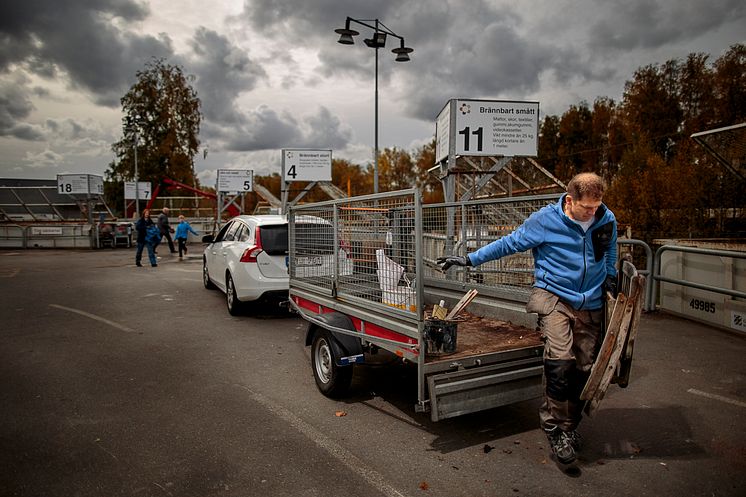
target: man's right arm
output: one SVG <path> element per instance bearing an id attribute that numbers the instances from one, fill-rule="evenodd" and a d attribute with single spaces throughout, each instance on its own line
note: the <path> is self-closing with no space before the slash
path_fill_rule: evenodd
<path id="1" fill-rule="evenodd" d="M 476 251 L 469 254 L 471 264 L 475 266 L 510 255 L 528 250 L 536 247 L 544 241 L 545 233 L 542 220 L 541 210 L 531 215 L 524 223 L 511 233 L 482 247 Z"/>

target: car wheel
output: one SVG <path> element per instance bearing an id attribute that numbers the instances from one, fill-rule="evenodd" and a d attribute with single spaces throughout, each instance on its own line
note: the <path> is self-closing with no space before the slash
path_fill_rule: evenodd
<path id="1" fill-rule="evenodd" d="M 231 315 L 235 316 L 240 314 L 242 306 L 242 303 L 238 299 L 236 293 L 235 287 L 230 273 L 227 273 L 226 278 L 226 290 L 225 292 L 228 311 Z"/>
<path id="2" fill-rule="evenodd" d="M 330 333 L 326 330 L 319 330 L 315 335 L 312 343 L 311 360 L 314 375 L 317 386 L 321 393 L 328 397 L 337 398 L 344 396 L 348 391 L 350 387 L 352 378 L 352 366 L 337 366 L 331 342 L 332 338 Z"/>
<path id="3" fill-rule="evenodd" d="M 216 287 L 212 281 L 210 280 L 209 273 L 206 261 L 206 259 L 203 259 L 203 284 L 206 289 L 215 289 Z"/>

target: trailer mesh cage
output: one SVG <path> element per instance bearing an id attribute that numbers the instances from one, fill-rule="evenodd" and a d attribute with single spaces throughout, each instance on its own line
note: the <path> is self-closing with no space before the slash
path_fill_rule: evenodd
<path id="1" fill-rule="evenodd" d="M 316 290 L 323 289 L 330 295 L 347 297 L 398 308 L 403 312 L 412 313 L 416 311 L 416 282 L 417 278 L 415 218 L 417 195 L 413 189 L 399 192 L 295 206 L 290 212 L 290 238 L 289 263 L 290 276 L 296 284 L 313 286 Z"/>
<path id="2" fill-rule="evenodd" d="M 512 300 L 525 301 L 533 283 L 533 260 L 529 251 L 473 267 L 454 267 L 444 274 L 437 263 L 437 258 L 449 254 L 465 255 L 510 233 L 534 212 L 558 200 L 556 195 L 481 200 L 446 204 L 421 205 L 419 194 L 415 189 L 294 206 L 290 210 L 289 271 L 293 286 L 312 288 L 331 296 L 362 300 L 367 305 L 386 305 L 417 319 L 416 311 L 425 298 L 417 292 L 423 285 L 457 289 L 474 288 L 487 295 L 506 296 Z"/>

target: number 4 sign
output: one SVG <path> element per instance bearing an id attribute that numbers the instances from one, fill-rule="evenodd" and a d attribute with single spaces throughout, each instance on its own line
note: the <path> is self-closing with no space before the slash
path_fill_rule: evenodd
<path id="1" fill-rule="evenodd" d="M 283 163 L 282 161 L 283 176 L 284 182 L 299 181 L 332 181 L 332 150 L 287 149 L 283 149 L 282 153 Z"/>

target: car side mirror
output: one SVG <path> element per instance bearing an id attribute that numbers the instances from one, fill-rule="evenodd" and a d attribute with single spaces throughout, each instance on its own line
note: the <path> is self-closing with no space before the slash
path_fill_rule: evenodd
<path id="1" fill-rule="evenodd" d="M 214 235 L 210 234 L 211 235 L 204 235 L 202 238 L 202 242 L 208 244 L 213 243 L 214 239 Z"/>

